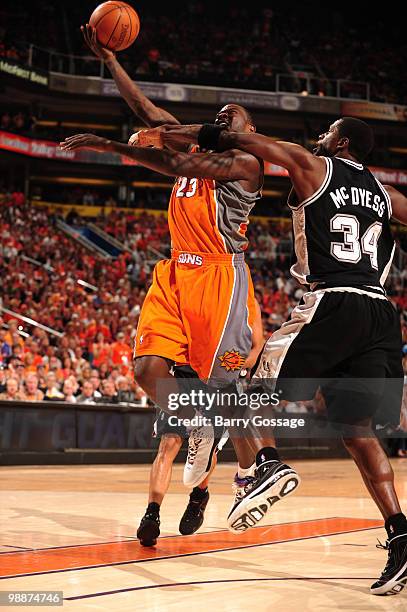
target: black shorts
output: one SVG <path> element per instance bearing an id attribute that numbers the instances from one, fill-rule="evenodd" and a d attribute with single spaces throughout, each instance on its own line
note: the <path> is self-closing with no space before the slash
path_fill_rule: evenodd
<path id="1" fill-rule="evenodd" d="M 160 409 L 158 412 L 157 418 L 154 424 L 153 435 L 155 437 L 160 437 L 166 434 L 169 435 L 178 436 L 183 439 L 189 437 L 189 434 L 186 429 L 183 425 L 171 425 L 169 422 L 170 415 L 171 416 L 177 417 L 176 413 L 173 415 L 171 415 Z"/>
<path id="2" fill-rule="evenodd" d="M 376 423 L 398 425 L 400 418 L 403 378 L 401 355 L 402 345 L 399 315 L 393 305 L 385 298 L 349 289 L 329 289 L 306 293 L 287 321 L 266 343 L 253 378 L 253 383 L 265 378 L 276 381 L 275 388 L 280 394 L 281 399 L 295 401 L 312 399 L 319 387 L 324 395 L 329 420 L 341 423 L 355 423 L 372 417 Z"/>

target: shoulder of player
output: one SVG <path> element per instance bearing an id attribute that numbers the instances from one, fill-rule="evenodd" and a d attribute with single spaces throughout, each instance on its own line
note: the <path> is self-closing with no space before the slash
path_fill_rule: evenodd
<path id="1" fill-rule="evenodd" d="M 264 163 L 263 160 L 249 153 L 239 149 L 231 149 L 223 153 L 228 153 L 230 157 L 234 159 L 245 167 L 251 172 L 263 170 Z"/>
<path id="2" fill-rule="evenodd" d="M 294 143 L 285 143 L 287 152 L 290 153 L 293 160 L 296 164 L 301 164 L 298 169 L 307 171 L 314 170 L 320 167 L 325 167 L 326 163 L 324 158 L 313 154 L 301 145 Z"/>

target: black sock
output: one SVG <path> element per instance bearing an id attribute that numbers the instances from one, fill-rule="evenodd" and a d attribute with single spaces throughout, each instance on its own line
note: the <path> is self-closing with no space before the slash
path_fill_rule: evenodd
<path id="1" fill-rule="evenodd" d="M 280 461 L 280 459 L 279 455 L 277 451 L 274 447 L 265 447 L 258 452 L 256 456 L 256 465 L 259 466 L 264 463 L 268 461 Z"/>
<path id="2" fill-rule="evenodd" d="M 203 489 L 199 487 L 194 487 L 193 491 L 192 489 L 191 497 L 192 497 L 195 499 L 200 500 L 204 498 L 207 494 L 208 492 L 208 488 Z"/>
<path id="3" fill-rule="evenodd" d="M 407 520 L 406 516 L 402 513 L 398 513 L 389 517 L 385 522 L 385 526 L 389 539 L 395 536 L 403 534 L 407 534 Z"/>
<path id="4" fill-rule="evenodd" d="M 155 502 L 152 502 L 148 504 L 147 508 L 146 513 L 149 513 L 159 515 L 160 510 L 160 506 L 159 504 Z"/>

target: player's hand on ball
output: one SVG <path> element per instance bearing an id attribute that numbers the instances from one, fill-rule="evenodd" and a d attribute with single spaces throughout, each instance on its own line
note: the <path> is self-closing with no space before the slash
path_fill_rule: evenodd
<path id="1" fill-rule="evenodd" d="M 95 150 L 101 152 L 108 150 L 110 142 L 108 139 L 104 138 L 91 134 L 78 134 L 67 138 L 59 144 L 61 149 L 67 151 L 81 148 L 85 148 Z"/>
<path id="2" fill-rule="evenodd" d="M 131 146 L 140 146 L 138 141 L 139 137 L 140 131 L 133 133 L 130 137 L 128 141 L 128 145 Z"/>
<path id="3" fill-rule="evenodd" d="M 141 130 L 133 134 L 130 138 L 128 142 L 129 146 L 148 147 L 163 148 L 163 134 L 164 126 L 158 126 L 160 127 Z"/>
<path id="4" fill-rule="evenodd" d="M 97 40 L 96 29 L 87 23 L 85 26 L 81 26 L 81 30 L 86 44 L 96 56 L 105 61 L 114 57 L 114 53 L 110 50 L 100 45 Z"/>

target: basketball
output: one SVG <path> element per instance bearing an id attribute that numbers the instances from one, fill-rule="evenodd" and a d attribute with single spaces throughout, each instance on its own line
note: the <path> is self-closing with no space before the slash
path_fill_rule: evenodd
<path id="1" fill-rule="evenodd" d="M 93 12 L 88 23 L 96 29 L 98 42 L 103 46 L 113 51 L 120 51 L 125 49 L 132 45 L 139 33 L 140 27 L 140 21 L 137 13 L 129 4 L 119 1 L 108 1 L 99 5 Z"/>

